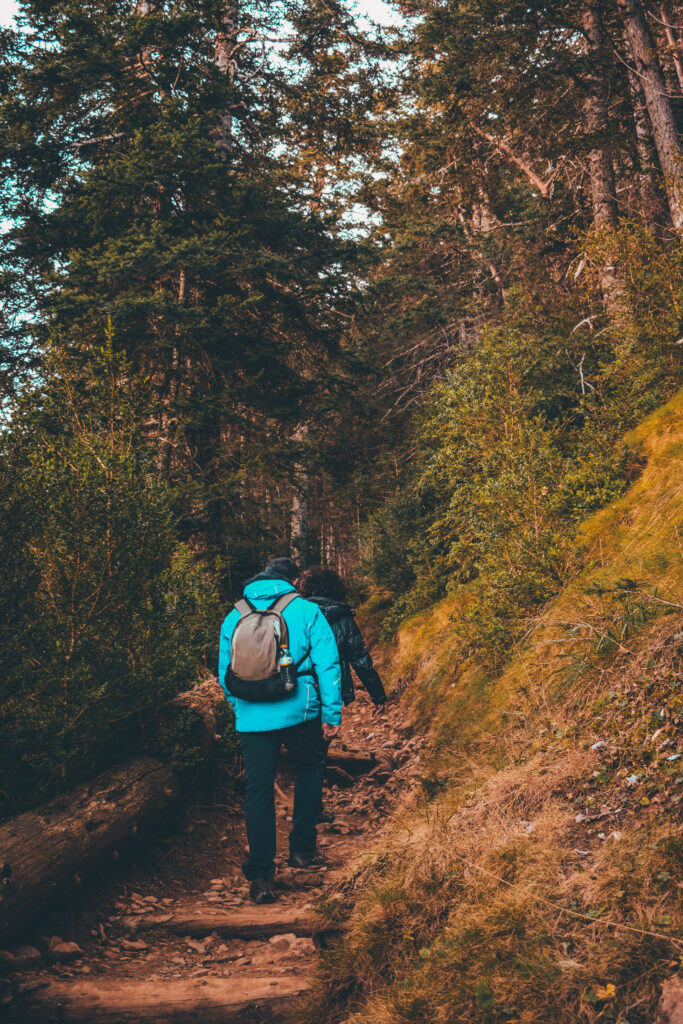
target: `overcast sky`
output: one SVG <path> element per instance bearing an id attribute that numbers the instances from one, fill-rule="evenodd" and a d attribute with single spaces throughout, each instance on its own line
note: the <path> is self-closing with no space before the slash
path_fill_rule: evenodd
<path id="1" fill-rule="evenodd" d="M 398 18 L 383 0 L 358 0 L 357 5 L 358 11 L 367 14 L 374 20 L 384 24 L 395 23 Z M 5 25 L 10 23 L 13 17 L 17 7 L 15 0 L 0 0 L 0 25 Z"/>

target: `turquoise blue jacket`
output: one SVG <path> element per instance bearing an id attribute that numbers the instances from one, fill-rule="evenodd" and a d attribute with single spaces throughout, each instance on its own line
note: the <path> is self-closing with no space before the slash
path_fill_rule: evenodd
<path id="1" fill-rule="evenodd" d="M 299 670 L 298 684 L 292 695 L 280 701 L 269 703 L 255 703 L 242 700 L 228 693 L 225 687 L 225 675 L 229 665 L 232 634 L 240 616 L 234 608 L 223 621 L 220 637 L 218 679 L 236 716 L 236 731 L 241 732 L 256 732 L 280 729 L 321 717 L 323 722 L 333 725 L 341 724 L 341 672 L 337 647 L 333 632 L 318 607 L 301 597 L 289 603 L 283 614 L 288 627 L 291 654 L 295 663 L 304 658 Z M 282 579 L 261 577 L 247 584 L 243 594 L 258 608 L 266 608 L 280 595 L 295 590 L 293 585 Z M 313 667 L 317 676 L 319 694 L 314 683 Z"/>

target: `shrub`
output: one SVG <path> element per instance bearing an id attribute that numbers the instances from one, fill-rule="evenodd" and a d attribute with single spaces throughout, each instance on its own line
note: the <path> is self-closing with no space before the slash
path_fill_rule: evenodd
<path id="1" fill-rule="evenodd" d="M 9 428 L 0 438 L 0 557 L 4 569 L 0 581 L 0 783 L 3 813 L 16 812 L 130 755 L 142 747 L 145 721 L 155 707 L 192 683 L 200 663 L 213 660 L 216 596 L 187 549 L 178 543 L 170 492 L 155 474 L 151 450 L 142 443 L 136 427 L 138 401 L 127 365 L 114 354 L 111 341 L 93 359 L 86 378 L 72 377 L 67 366 L 50 361 L 41 385 L 25 389 L 12 413 Z"/>
<path id="2" fill-rule="evenodd" d="M 392 594 L 394 602 L 383 628 L 388 636 L 407 615 L 467 583 L 475 595 L 458 629 L 466 649 L 481 651 L 495 663 L 523 627 L 524 616 L 556 592 L 576 561 L 572 541 L 579 522 L 619 495 L 640 467 L 621 439 L 625 430 L 670 392 L 681 375 L 679 358 L 662 359 L 663 336 L 673 323 L 658 322 L 657 342 L 648 349 L 636 329 L 620 347 L 608 330 L 575 329 L 581 318 L 573 304 L 552 314 L 535 310 L 512 294 L 502 323 L 486 328 L 475 351 L 462 358 L 433 389 L 418 426 L 418 441 L 413 463 L 398 492 L 374 515 L 367 528 L 365 570 L 375 585 Z M 624 231 L 625 260 L 643 256 L 633 233 Z M 638 316 L 653 319 L 643 303 L 633 301 Z"/>

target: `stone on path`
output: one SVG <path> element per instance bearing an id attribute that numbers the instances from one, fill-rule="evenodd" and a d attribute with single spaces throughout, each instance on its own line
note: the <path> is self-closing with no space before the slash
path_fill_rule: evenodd
<path id="1" fill-rule="evenodd" d="M 19 969 L 34 967 L 38 965 L 42 962 L 42 957 L 38 949 L 29 945 L 19 945 L 13 950 L 14 966 Z"/>
<path id="2" fill-rule="evenodd" d="M 83 951 L 77 943 L 65 941 L 59 937 L 54 936 L 49 940 L 47 949 L 49 958 L 54 962 L 63 963 L 67 963 L 84 956 Z"/>
<path id="3" fill-rule="evenodd" d="M 658 1006 L 658 1014 L 655 1024 L 683 1024 L 683 981 L 675 976 L 663 982 L 661 997 Z"/>

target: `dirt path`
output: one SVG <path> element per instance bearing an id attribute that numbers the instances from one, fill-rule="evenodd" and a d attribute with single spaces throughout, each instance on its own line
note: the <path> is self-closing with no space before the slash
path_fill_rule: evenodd
<path id="1" fill-rule="evenodd" d="M 86 1024 L 181 1021 L 187 1024 L 219 1024 L 236 1020 L 254 1023 L 295 1017 L 296 998 L 304 992 L 316 949 L 308 915 L 317 900 L 364 845 L 376 840 L 378 827 L 420 770 L 418 739 L 408 739 L 397 704 L 384 716 L 372 716 L 370 703 L 361 697 L 345 712 L 343 737 L 333 747 L 324 807 L 334 813 L 334 822 L 319 827 L 319 844 L 328 862 L 322 869 L 296 871 L 286 867 L 286 849 L 293 795 L 291 776 L 286 762 L 281 765 L 276 796 L 278 828 L 277 904 L 257 908 L 249 901 L 247 885 L 239 869 L 246 840 L 239 800 L 215 797 L 210 809 L 196 803 L 182 830 L 158 844 L 143 863 L 92 889 L 79 912 L 53 917 L 31 945 L 0 952 L 6 977 L 4 997 L 7 1019 L 20 1024 L 60 1021 Z"/>

